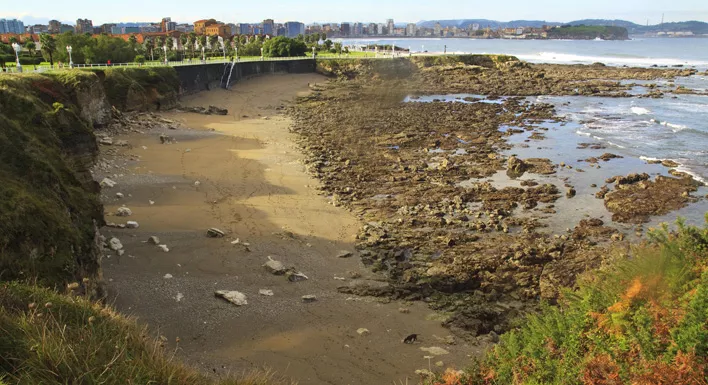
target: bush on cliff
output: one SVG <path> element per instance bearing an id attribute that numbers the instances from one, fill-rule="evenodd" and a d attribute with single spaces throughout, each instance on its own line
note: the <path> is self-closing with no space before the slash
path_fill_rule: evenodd
<path id="1" fill-rule="evenodd" d="M 519 328 L 502 336 L 499 344 L 491 350 L 485 359 L 467 372 L 473 375 L 469 378 L 452 371 L 431 382 L 437 384 L 637 384 L 645 385 L 674 384 L 704 385 L 708 383 L 708 227 L 701 229 L 678 222 L 678 231 L 671 233 L 665 228 L 650 234 L 651 242 L 634 248 L 631 256 L 617 261 L 607 269 L 585 277 L 577 291 L 566 293 L 566 301 L 559 307 L 544 306 L 540 313 L 524 319 Z"/>
<path id="2" fill-rule="evenodd" d="M 120 110 L 156 110 L 169 108 L 176 104 L 180 86 L 179 77 L 173 67 L 145 67 L 141 68 L 114 68 L 93 70 L 102 79 L 109 103 Z"/>

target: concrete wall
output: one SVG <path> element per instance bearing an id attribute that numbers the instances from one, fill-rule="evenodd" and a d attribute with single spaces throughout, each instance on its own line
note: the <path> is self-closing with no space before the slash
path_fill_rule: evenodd
<path id="1" fill-rule="evenodd" d="M 174 67 L 178 74 L 180 81 L 180 94 L 187 94 L 217 88 L 225 85 L 231 69 L 231 63 L 215 63 L 213 64 L 199 64 Z M 315 72 L 316 68 L 315 60 L 311 59 L 304 59 L 300 60 L 268 61 L 262 61 L 240 62 L 234 63 L 229 86 L 232 86 L 240 80 L 246 78 L 263 74 L 286 73 L 306 73 Z"/>

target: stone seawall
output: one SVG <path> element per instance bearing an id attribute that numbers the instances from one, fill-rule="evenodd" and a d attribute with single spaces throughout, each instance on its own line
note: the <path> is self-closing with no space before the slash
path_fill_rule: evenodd
<path id="1" fill-rule="evenodd" d="M 303 59 L 301 60 L 267 61 L 238 62 L 233 64 L 233 70 L 230 63 L 199 64 L 184 66 L 174 67 L 179 77 L 180 83 L 180 94 L 188 94 L 220 87 L 225 84 L 229 78 L 229 72 L 231 72 L 231 76 L 228 82 L 230 87 L 242 79 L 263 74 L 286 73 L 304 73 L 315 72 L 316 67 L 315 60 L 311 59 Z"/>

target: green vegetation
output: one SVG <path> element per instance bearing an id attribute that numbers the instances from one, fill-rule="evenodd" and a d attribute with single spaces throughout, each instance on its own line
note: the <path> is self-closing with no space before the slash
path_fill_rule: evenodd
<path id="1" fill-rule="evenodd" d="M 565 26 L 553 28 L 548 31 L 548 38 L 553 39 L 582 39 L 591 40 L 596 38 L 600 38 L 606 40 L 627 40 L 629 37 L 627 29 L 623 27 L 603 26 L 595 26 L 579 25 L 575 26 L 565 25 Z"/>
<path id="2" fill-rule="evenodd" d="M 127 68 L 113 67 L 115 68 L 97 69 L 91 70 L 100 76 L 103 80 L 104 86 L 109 103 L 120 110 L 144 110 L 165 108 L 176 104 L 180 84 L 176 71 L 170 67 L 157 67 Z"/>
<path id="3" fill-rule="evenodd" d="M 272 38 L 266 41 L 263 46 L 264 57 L 288 57 L 305 56 L 307 47 L 304 41 L 288 38 L 284 36 L 277 36 L 279 37 Z"/>
<path id="4" fill-rule="evenodd" d="M 685 225 L 679 220 L 677 232 L 669 232 L 666 227 L 650 233 L 650 242 L 633 248 L 630 256 L 620 256 L 605 269 L 584 277 L 577 291 L 565 293 L 565 299 L 559 307 L 544 306 L 540 313 L 521 320 L 517 329 L 502 336 L 499 344 L 481 361 L 463 375 L 451 370 L 427 383 L 438 384 L 621 384 L 687 384 L 698 385 L 708 383 L 708 226 L 702 229 Z"/>
<path id="5" fill-rule="evenodd" d="M 58 78 L 33 74 L 0 76 L 0 171 L 0 274 L 3 279 L 37 279 L 38 283 L 49 286 L 62 285 L 67 281 L 97 274 L 98 264 L 94 248 L 94 222 L 102 223 L 102 208 L 87 170 L 97 150 L 94 136 L 87 124 L 79 116 L 80 112 L 72 99 L 71 85 Z M 91 78 L 96 79 L 95 75 L 89 73 L 71 74 L 74 80 Z M 56 108 L 52 105 L 57 102 L 66 107 Z"/>
<path id="6" fill-rule="evenodd" d="M 156 384 L 195 385 L 208 384 L 231 385 L 271 385 L 288 383 L 266 372 L 247 373 L 239 378 L 231 378 L 215 381 L 194 370 L 174 361 L 165 347 L 165 339 L 151 337 L 145 328 L 139 327 L 134 320 L 126 318 L 109 309 L 74 294 L 78 284 L 69 285 L 67 295 L 28 285 L 4 282 L 0 286 L 0 383 L 57 385 L 70 384 Z"/>

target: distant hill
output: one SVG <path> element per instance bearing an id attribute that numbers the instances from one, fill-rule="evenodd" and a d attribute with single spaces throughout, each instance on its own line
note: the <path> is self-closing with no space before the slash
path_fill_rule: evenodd
<path id="1" fill-rule="evenodd" d="M 584 25 L 589 26 L 606 26 L 623 27 L 627 29 L 630 34 L 657 33 L 658 32 L 692 32 L 697 35 L 704 34 L 708 34 L 708 23 L 699 21 L 693 21 L 673 22 L 646 26 L 623 20 L 587 19 L 573 21 L 566 23 L 548 21 L 530 20 L 514 20 L 505 22 L 485 19 L 457 19 L 453 20 L 433 20 L 421 21 L 416 24 L 420 27 L 433 28 L 438 21 L 443 28 L 448 27 L 468 28 L 471 24 L 479 24 L 481 28 L 490 28 L 494 29 L 501 28 L 530 27 L 538 28 L 544 25 L 553 26 L 569 25 L 576 26 Z"/>

